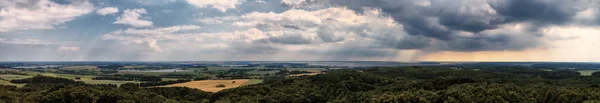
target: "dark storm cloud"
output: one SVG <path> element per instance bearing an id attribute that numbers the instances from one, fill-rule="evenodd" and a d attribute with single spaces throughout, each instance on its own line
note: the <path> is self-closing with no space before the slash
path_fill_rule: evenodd
<path id="1" fill-rule="evenodd" d="M 567 22 L 571 20 L 573 16 L 575 16 L 578 12 L 583 10 L 589 6 L 584 4 L 591 3 L 591 1 L 583 0 L 497 0 L 495 1 L 490 1 L 490 5 L 494 8 L 495 11 L 511 21 L 531 21 L 550 24 L 562 24 Z"/>
<path id="2" fill-rule="evenodd" d="M 455 40 L 451 41 L 445 41 L 443 44 L 447 46 L 442 48 L 443 50 L 460 51 L 464 52 L 481 51 L 503 51 L 508 50 L 515 51 L 527 49 L 527 48 L 537 46 L 539 45 L 540 41 L 535 41 L 538 39 L 533 38 L 529 38 L 517 36 L 503 35 L 496 35 L 492 36 L 487 36 L 481 37 L 483 36 L 468 38 L 456 38 Z M 524 35 L 528 35 L 526 34 L 521 34 Z"/>
<path id="3" fill-rule="evenodd" d="M 396 42 L 390 41 L 382 41 L 386 44 L 399 49 L 415 49 L 425 48 L 430 46 L 437 47 L 436 50 L 465 51 L 485 51 L 508 50 L 521 50 L 536 47 L 544 43 L 540 40 L 543 35 L 539 33 L 539 28 L 551 25 L 561 25 L 569 23 L 577 13 L 589 7 L 592 0 L 487 0 L 483 1 L 475 0 L 324 0 L 322 1 L 313 1 L 307 2 L 307 4 L 333 6 L 343 6 L 354 10 L 360 14 L 364 8 L 375 8 L 390 16 L 397 22 L 402 24 L 404 31 L 411 35 L 418 36 L 423 36 L 436 39 L 441 41 L 436 45 L 427 45 L 427 40 L 423 41 L 418 41 L 411 39 L 404 39 Z M 507 33 L 498 33 L 493 36 L 482 32 L 488 30 L 493 30 L 498 29 L 502 25 L 513 23 L 527 23 L 531 24 L 526 33 L 511 34 Z M 466 32 L 476 35 L 473 37 L 463 37 L 458 34 Z"/>

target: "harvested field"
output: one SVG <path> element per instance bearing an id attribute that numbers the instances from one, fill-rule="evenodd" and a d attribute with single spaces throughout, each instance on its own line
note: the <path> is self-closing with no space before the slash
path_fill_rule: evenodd
<path id="1" fill-rule="evenodd" d="M 247 81 L 248 83 L 249 79 L 237 79 L 233 80 L 207 80 L 195 81 L 183 83 L 173 84 L 165 86 L 166 87 L 185 87 L 194 88 L 209 92 L 216 92 L 220 91 L 224 89 L 235 88 L 244 85 Z M 219 88 L 215 87 L 220 84 L 226 85 L 224 86 L 226 87 Z M 234 81 L 235 81 L 235 83 L 231 83 Z"/>

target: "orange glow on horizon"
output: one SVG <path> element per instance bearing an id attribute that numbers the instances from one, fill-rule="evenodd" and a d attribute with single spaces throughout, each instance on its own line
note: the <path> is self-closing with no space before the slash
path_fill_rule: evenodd
<path id="1" fill-rule="evenodd" d="M 420 61 L 470 61 L 475 62 L 479 61 L 484 62 L 488 61 L 489 62 L 495 61 L 499 62 L 504 61 L 520 61 L 524 62 L 533 61 L 550 61 L 555 60 L 551 53 L 546 50 L 540 49 L 530 49 L 532 50 L 516 51 L 490 51 L 468 52 L 452 52 L 446 51 L 427 54 L 419 58 Z"/>

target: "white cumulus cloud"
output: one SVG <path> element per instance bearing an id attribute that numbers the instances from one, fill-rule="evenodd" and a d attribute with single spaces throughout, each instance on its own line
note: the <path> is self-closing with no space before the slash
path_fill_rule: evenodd
<path id="1" fill-rule="evenodd" d="M 101 15 L 105 15 L 112 14 L 120 12 L 119 11 L 118 7 L 107 7 L 100 9 L 96 11 L 96 14 Z"/>
<path id="2" fill-rule="evenodd" d="M 213 8 L 218 10 L 222 12 L 226 12 L 228 9 L 232 9 L 236 8 L 236 5 L 243 1 L 241 0 L 187 0 L 188 3 L 199 8 Z"/>
<path id="3" fill-rule="evenodd" d="M 86 0 L 80 0 L 72 1 L 67 4 L 59 4 L 49 0 L 0 0 L 0 32 L 3 32 L 17 30 L 40 29 L 52 29 L 56 25 L 64 23 L 72 20 L 79 16 L 89 13 L 94 9 L 94 5 Z"/>
<path id="4" fill-rule="evenodd" d="M 282 0 L 281 3 L 289 5 L 296 5 L 300 4 L 306 0 Z"/>
<path id="5" fill-rule="evenodd" d="M 142 14 L 147 14 L 147 12 L 145 9 L 141 8 L 139 9 L 126 9 L 122 15 L 122 16 L 117 18 L 117 21 L 113 22 L 113 24 L 120 24 L 129 25 L 135 27 L 143 27 L 152 26 L 153 24 L 153 22 L 151 21 L 142 19 Z"/>

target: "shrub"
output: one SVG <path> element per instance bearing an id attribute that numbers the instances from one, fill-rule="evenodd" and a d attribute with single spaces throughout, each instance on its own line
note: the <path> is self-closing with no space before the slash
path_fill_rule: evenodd
<path id="1" fill-rule="evenodd" d="M 215 86 L 218 88 L 221 88 L 226 87 L 224 84 L 220 84 Z"/>
<path id="2" fill-rule="evenodd" d="M 591 76 L 596 77 L 600 77 L 600 71 L 596 71 L 598 72 L 593 72 L 591 75 Z"/>

